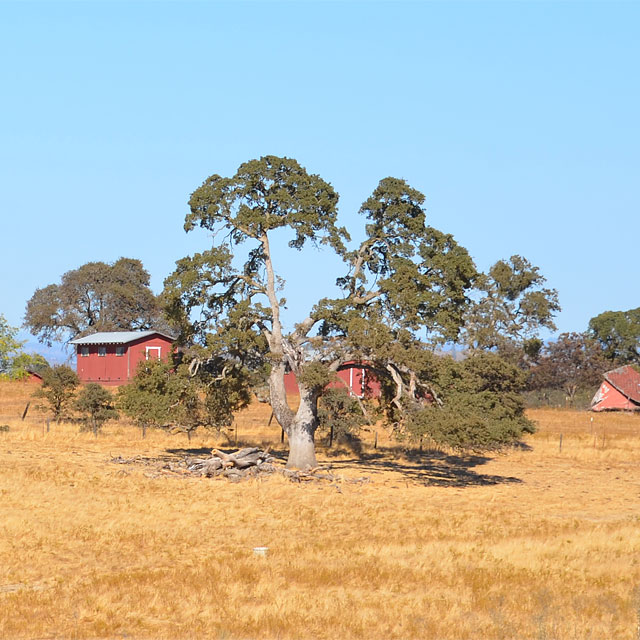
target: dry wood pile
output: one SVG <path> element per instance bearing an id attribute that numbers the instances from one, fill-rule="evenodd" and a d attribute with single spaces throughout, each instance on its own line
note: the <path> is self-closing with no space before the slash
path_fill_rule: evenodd
<path id="1" fill-rule="evenodd" d="M 279 473 L 293 482 L 326 481 L 334 483 L 350 482 L 360 484 L 368 482 L 369 478 L 349 479 L 334 475 L 319 467 L 306 470 L 291 470 L 276 464 L 276 459 L 269 454 L 269 449 L 263 450 L 256 447 L 247 447 L 232 453 L 227 453 L 214 449 L 210 456 L 202 458 L 186 456 L 182 458 L 176 457 L 146 458 L 139 456 L 133 458 L 111 457 L 110 463 L 127 465 L 131 464 L 153 467 L 154 471 L 148 475 L 155 477 L 166 474 L 192 475 L 206 477 L 223 477 L 236 482 L 252 477 L 261 477 Z"/>
<path id="2" fill-rule="evenodd" d="M 273 463 L 275 459 L 270 455 L 268 449 L 262 450 L 256 447 L 248 447 L 229 454 L 214 449 L 209 458 L 186 458 L 187 470 L 196 475 L 209 477 L 222 476 L 234 479 L 273 473 L 276 469 Z"/>

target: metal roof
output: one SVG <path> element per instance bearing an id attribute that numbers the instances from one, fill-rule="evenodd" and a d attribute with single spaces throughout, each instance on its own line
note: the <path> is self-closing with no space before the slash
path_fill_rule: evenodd
<path id="1" fill-rule="evenodd" d="M 604 377 L 608 382 L 625 396 L 635 403 L 640 403 L 640 374 L 629 364 L 607 372 Z"/>
<path id="2" fill-rule="evenodd" d="M 174 337 L 155 330 L 149 330 L 145 331 L 127 331 L 105 332 L 100 332 L 70 341 L 70 344 L 80 345 L 99 344 L 124 344 L 146 337 L 153 335 L 159 335 L 169 340 L 174 341 Z"/>

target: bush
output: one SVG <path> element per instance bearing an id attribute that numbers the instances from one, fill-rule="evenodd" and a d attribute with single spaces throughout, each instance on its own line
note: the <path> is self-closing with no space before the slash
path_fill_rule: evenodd
<path id="1" fill-rule="evenodd" d="M 69 417 L 76 389 L 79 386 L 80 382 L 75 372 L 69 367 L 64 364 L 43 370 L 42 375 L 42 383 L 40 387 L 32 396 L 36 398 L 41 398 L 47 403 L 39 408 L 50 409 L 54 417 L 58 422 L 64 418 Z"/>
<path id="2" fill-rule="evenodd" d="M 406 426 L 407 433 L 414 438 L 428 437 L 438 444 L 462 449 L 481 450 L 491 449 L 514 443 L 526 433 L 533 433 L 536 425 L 524 415 L 525 407 L 522 392 L 525 382 L 525 375 L 520 369 L 493 353 L 478 353 L 459 363 L 444 357 L 436 376 L 438 396 L 442 402 L 442 407 L 435 403 L 415 407 L 410 411 Z"/>
<path id="3" fill-rule="evenodd" d="M 74 406 L 84 419 L 85 429 L 90 430 L 96 435 L 106 421 L 112 419 L 118 419 L 119 415 L 117 410 L 115 409 L 113 396 L 107 389 L 95 383 L 88 383 L 81 391 L 75 401 Z"/>

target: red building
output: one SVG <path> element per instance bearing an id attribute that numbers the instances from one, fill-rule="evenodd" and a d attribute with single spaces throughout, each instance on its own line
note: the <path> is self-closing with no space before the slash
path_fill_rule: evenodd
<path id="1" fill-rule="evenodd" d="M 135 375 L 139 362 L 151 359 L 167 359 L 172 351 L 173 337 L 156 331 L 144 331 L 101 332 L 71 341 L 77 347 L 77 373 L 82 383 L 94 382 L 104 385 L 118 385 L 125 384 Z"/>
<path id="2" fill-rule="evenodd" d="M 640 411 L 640 374 L 632 367 L 628 365 L 607 372 L 604 377 L 605 379 L 596 393 L 591 404 L 591 410 L 596 411 L 617 410 Z"/>
<path id="3" fill-rule="evenodd" d="M 350 394 L 361 398 L 365 397 L 370 398 L 380 397 L 381 389 L 379 380 L 365 367 L 358 363 L 346 363 L 339 368 L 337 372 L 338 381 L 333 382 L 328 385 L 329 388 L 342 388 L 348 390 Z M 285 389 L 288 395 L 298 395 L 299 391 L 295 375 L 291 371 L 285 374 Z"/>

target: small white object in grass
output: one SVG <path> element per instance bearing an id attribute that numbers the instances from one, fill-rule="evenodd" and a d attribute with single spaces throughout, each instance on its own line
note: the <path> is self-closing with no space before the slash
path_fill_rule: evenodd
<path id="1" fill-rule="evenodd" d="M 254 555 L 260 556 L 264 557 L 267 556 L 269 548 L 264 546 L 262 547 L 257 547 L 253 548 L 253 551 Z"/>

